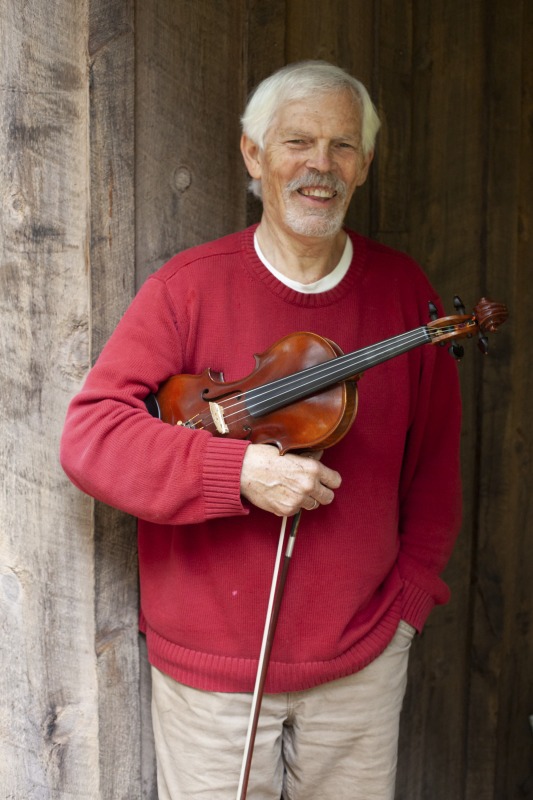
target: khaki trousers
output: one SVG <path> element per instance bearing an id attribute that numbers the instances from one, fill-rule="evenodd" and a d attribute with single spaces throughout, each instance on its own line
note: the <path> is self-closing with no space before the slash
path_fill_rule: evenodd
<path id="1" fill-rule="evenodd" d="M 406 685 L 408 656 L 415 629 L 401 621 L 399 627 L 388 648 L 370 665 L 356 674 L 301 692 L 264 696 L 254 749 L 247 795 L 248 800 L 355 800 L 393 800 L 396 770 L 399 718 Z M 180 684 L 153 668 L 152 714 L 156 748 L 159 800 L 235 800 L 237 792 L 251 704 L 251 694 L 203 692 Z"/>

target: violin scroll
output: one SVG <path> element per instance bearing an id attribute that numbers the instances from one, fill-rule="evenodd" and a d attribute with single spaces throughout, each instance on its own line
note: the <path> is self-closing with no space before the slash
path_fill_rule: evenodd
<path id="1" fill-rule="evenodd" d="M 472 314 L 465 314 L 460 298 L 454 297 L 454 307 L 462 313 L 456 315 L 435 319 L 434 307 L 430 304 L 430 321 L 427 325 L 427 329 L 433 344 L 437 343 L 442 344 L 447 340 L 451 340 L 451 353 L 457 358 L 462 357 L 461 348 L 455 344 L 455 339 L 466 338 L 471 338 L 473 334 L 477 332 L 479 337 L 479 346 L 482 352 L 486 353 L 488 349 L 488 342 L 486 334 L 493 333 L 508 319 L 508 309 L 504 304 L 495 302 L 483 297 L 474 308 Z"/>
<path id="2" fill-rule="evenodd" d="M 500 325 L 504 323 L 508 317 L 508 308 L 503 304 L 491 301 L 486 298 L 482 298 L 474 308 L 473 315 L 477 322 L 478 327 L 484 332 L 493 333 L 497 331 Z"/>

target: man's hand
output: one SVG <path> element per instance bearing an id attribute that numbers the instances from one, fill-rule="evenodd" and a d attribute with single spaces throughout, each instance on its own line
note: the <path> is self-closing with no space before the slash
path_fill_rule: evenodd
<path id="1" fill-rule="evenodd" d="M 333 489 L 340 487 L 341 479 L 339 473 L 321 464 L 317 457 L 307 457 L 289 453 L 281 457 L 276 447 L 269 445 L 251 445 L 247 448 L 243 463 L 241 477 L 241 494 L 253 504 L 279 516 L 291 516 L 303 508 L 308 510 L 331 503 L 334 498 Z"/>

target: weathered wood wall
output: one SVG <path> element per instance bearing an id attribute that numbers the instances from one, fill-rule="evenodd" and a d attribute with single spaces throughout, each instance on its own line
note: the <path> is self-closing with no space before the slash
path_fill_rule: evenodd
<path id="1" fill-rule="evenodd" d="M 68 491 L 57 458 L 58 437 L 68 395 L 75 390 L 87 369 L 89 356 L 89 298 L 87 290 L 89 248 L 87 31 L 85 2 L 20 3 L 4 0 L 0 6 L 0 281 L 1 422 L 0 449 L 3 476 L 0 505 L 0 649 L 0 794 L 1 798 L 98 797 L 98 696 L 95 667 L 94 569 L 90 500 Z"/>
<path id="2" fill-rule="evenodd" d="M 137 593 L 134 521 L 80 495 L 62 476 L 57 461 L 57 445 L 66 405 L 140 283 L 175 251 L 239 228 L 258 217 L 259 206 L 245 194 L 246 178 L 238 150 L 238 117 L 250 87 L 283 63 L 309 57 L 336 61 L 360 77 L 374 93 L 384 122 L 371 180 L 358 195 L 348 222 L 359 230 L 413 254 L 425 267 L 446 303 L 458 291 L 469 306 L 485 292 L 508 303 L 513 315 L 483 362 L 471 346 L 463 362 L 465 519 L 462 535 L 446 575 L 454 593 L 450 605 L 436 611 L 414 648 L 403 725 L 397 799 L 406 800 L 506 800 L 533 796 L 533 686 L 531 507 L 533 425 L 529 411 L 531 352 L 528 340 L 528 271 L 532 255 L 533 5 L 525 0 L 423 0 L 319 0 L 54 0 L 0 3 L 0 228 L 1 456 L 4 475 L 0 497 L 0 798 L 156 798 L 149 719 L 149 675 L 136 627 Z"/>

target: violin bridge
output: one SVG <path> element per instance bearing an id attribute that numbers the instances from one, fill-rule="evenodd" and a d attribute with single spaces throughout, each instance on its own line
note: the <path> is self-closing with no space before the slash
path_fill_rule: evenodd
<path id="1" fill-rule="evenodd" d="M 224 419 L 224 412 L 222 406 L 214 402 L 209 402 L 210 412 L 217 431 L 220 435 L 229 433 L 229 429 Z"/>

